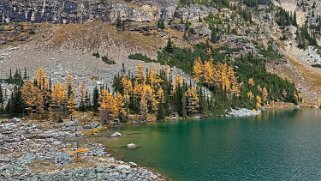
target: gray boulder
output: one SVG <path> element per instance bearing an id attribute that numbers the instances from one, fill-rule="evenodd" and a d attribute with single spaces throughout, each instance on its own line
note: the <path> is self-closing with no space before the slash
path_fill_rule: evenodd
<path id="1" fill-rule="evenodd" d="M 90 124 L 91 128 L 97 128 L 101 126 L 99 122 L 95 121 Z"/>
<path id="2" fill-rule="evenodd" d="M 19 118 L 14 117 L 12 120 L 13 120 L 13 122 L 17 123 L 21 122 L 21 119 Z"/>

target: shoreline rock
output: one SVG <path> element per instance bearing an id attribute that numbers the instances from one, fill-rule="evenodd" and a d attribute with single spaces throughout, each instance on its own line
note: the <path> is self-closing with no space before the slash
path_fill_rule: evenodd
<path id="1" fill-rule="evenodd" d="M 0 149 L 1 153 L 0 158 L 0 180 L 78 180 L 136 180 L 163 180 L 161 175 L 143 167 L 138 167 L 136 163 L 132 162 L 125 162 L 115 159 L 106 153 L 104 144 L 94 143 L 81 144 L 80 147 L 88 151 L 80 154 L 80 160 L 75 161 L 75 156 L 71 153 L 78 149 L 75 143 L 75 133 L 74 129 L 66 129 L 66 127 L 77 127 L 79 122 L 66 122 L 57 126 L 48 126 L 48 122 L 44 123 L 23 120 L 19 121 L 13 120 L 7 120 L 0 124 Z M 80 137 L 78 139 L 82 140 L 82 134 L 79 132 Z M 91 127 L 99 127 L 100 125 L 96 124 Z"/>
<path id="2" fill-rule="evenodd" d="M 122 136 L 122 134 L 118 132 L 116 132 L 112 134 L 111 137 L 118 137 Z"/>
<path id="3" fill-rule="evenodd" d="M 256 116 L 260 114 L 261 114 L 261 110 L 256 111 L 243 108 L 239 109 L 233 109 L 228 113 L 227 117 L 243 117 Z"/>

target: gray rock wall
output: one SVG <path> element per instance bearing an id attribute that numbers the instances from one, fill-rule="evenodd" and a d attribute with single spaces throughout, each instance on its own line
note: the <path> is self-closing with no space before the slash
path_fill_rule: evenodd
<path id="1" fill-rule="evenodd" d="M 0 22 L 25 22 L 23 21 L 38 22 L 63 23 L 72 23 L 83 22 L 95 19 L 100 19 L 106 22 L 110 22 L 114 23 L 119 16 L 122 20 L 144 22 L 154 21 L 159 19 L 163 10 L 164 10 L 171 6 L 176 6 L 176 0 L 169 1 L 171 0 L 163 1 L 165 0 L 145 1 L 147 0 L 131 2 L 127 0 L 126 2 L 120 0 L 116 1 L 96 0 L 33 0 L 29 1 L 19 0 L 11 1 L 13 0 L 2 0 L 0 3 Z"/>
<path id="2" fill-rule="evenodd" d="M 23 0 L 2 0 L 0 3 L 0 23 L 11 22 L 44 22 L 64 24 L 67 23 L 80 23 L 98 19 L 110 23 L 115 23 L 119 17 L 122 21 L 135 22 L 154 22 L 162 19 L 166 24 L 175 17 L 181 19 L 192 21 L 197 21 L 200 17 L 203 18 L 209 14 L 217 11 L 216 9 L 202 5 L 192 5 L 188 7 L 182 7 L 178 8 L 178 0 L 142 0 L 136 1 L 126 0 L 127 1 L 120 0 L 31 0 L 27 1 Z"/>

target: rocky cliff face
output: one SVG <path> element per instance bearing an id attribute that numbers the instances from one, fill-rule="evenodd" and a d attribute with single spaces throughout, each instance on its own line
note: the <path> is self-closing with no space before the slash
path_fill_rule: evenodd
<path id="1" fill-rule="evenodd" d="M 321 0 L 299 0 L 301 1 L 295 0 L 273 0 L 274 5 L 279 6 L 285 9 L 290 12 L 296 12 L 297 16 L 297 20 L 300 25 L 302 25 L 306 22 L 307 18 L 309 22 L 311 24 L 318 24 L 317 19 L 321 14 Z"/>
<path id="2" fill-rule="evenodd" d="M 177 7 L 177 0 L 145 0 L 135 1 L 125 0 L 127 1 L 119 0 L 115 1 L 97 0 L 33 0 L 29 1 L 21 0 L 3 0 L 0 4 L 0 22 L 9 22 L 13 21 L 18 22 L 26 21 L 33 22 L 67 23 L 76 23 L 96 19 L 100 19 L 106 22 L 115 22 L 119 16 L 123 20 L 127 21 L 148 22 L 157 20 L 161 17 L 165 19 L 175 14 L 171 13 Z"/>

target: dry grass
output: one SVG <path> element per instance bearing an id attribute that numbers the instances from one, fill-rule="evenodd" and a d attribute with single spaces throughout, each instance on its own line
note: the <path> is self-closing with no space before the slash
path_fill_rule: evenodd
<path id="1" fill-rule="evenodd" d="M 317 105 L 317 99 L 320 95 L 321 91 L 321 72 L 319 69 L 311 67 L 311 66 L 304 63 L 298 60 L 285 51 L 282 51 L 283 54 L 288 61 L 289 65 L 283 65 L 275 66 L 274 68 L 274 72 L 281 76 L 281 77 L 286 78 L 294 82 L 301 91 L 305 104 Z"/>
<path id="2" fill-rule="evenodd" d="M 153 51 L 157 50 L 162 46 L 165 41 L 155 32 L 152 35 L 146 36 L 138 32 L 124 31 L 117 31 L 115 27 L 111 25 L 106 24 L 101 21 L 94 21 L 89 23 L 81 24 L 68 24 L 64 25 L 44 24 L 38 24 L 40 34 L 46 33 L 50 36 L 45 37 L 52 43 L 55 48 L 59 47 L 65 44 L 72 44 L 75 46 L 79 47 L 93 50 L 94 49 L 102 48 L 102 46 L 115 45 L 122 47 L 134 49 L 142 49 L 148 51 Z M 39 40 L 45 36 L 42 34 Z"/>

